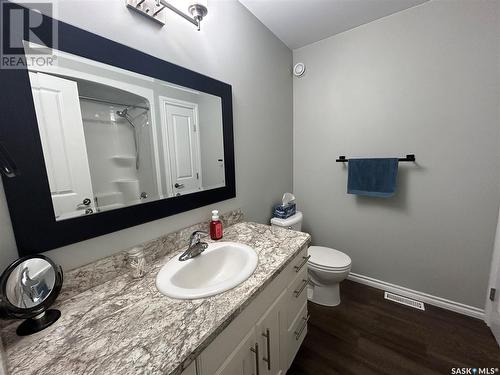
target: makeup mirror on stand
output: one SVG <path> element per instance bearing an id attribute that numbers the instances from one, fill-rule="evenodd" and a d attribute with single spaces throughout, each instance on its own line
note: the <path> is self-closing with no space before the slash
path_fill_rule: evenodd
<path id="1" fill-rule="evenodd" d="M 61 315 L 60 310 L 49 309 L 59 294 L 62 286 L 63 274 L 61 267 L 57 265 L 50 259 L 42 255 L 35 255 L 21 258 L 12 263 L 3 273 L 0 280 L 0 317 L 7 319 L 12 318 L 26 320 L 20 324 L 16 331 L 19 336 L 25 336 L 40 331 L 54 323 Z"/>

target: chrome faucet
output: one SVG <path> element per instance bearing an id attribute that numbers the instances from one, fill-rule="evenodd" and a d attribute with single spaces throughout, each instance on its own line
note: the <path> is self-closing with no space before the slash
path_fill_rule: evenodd
<path id="1" fill-rule="evenodd" d="M 207 236 L 209 234 L 204 231 L 199 230 L 192 233 L 189 240 L 189 245 L 187 249 L 179 258 L 180 261 L 185 261 L 196 257 L 202 253 L 208 247 L 208 243 L 201 241 L 201 237 Z"/>

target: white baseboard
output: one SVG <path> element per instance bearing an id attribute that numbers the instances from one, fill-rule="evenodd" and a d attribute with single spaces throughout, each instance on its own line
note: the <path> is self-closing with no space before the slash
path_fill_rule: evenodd
<path id="1" fill-rule="evenodd" d="M 391 292 L 429 304 L 435 306 L 469 316 L 483 320 L 485 320 L 485 310 L 453 301 L 414 290 L 379 280 L 366 276 L 354 273 L 350 273 L 348 279 L 353 281 L 379 289 Z"/>

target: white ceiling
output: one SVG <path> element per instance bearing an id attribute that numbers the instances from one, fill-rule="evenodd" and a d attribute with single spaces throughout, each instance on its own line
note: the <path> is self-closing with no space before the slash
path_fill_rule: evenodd
<path id="1" fill-rule="evenodd" d="M 295 49 L 386 16 L 428 1 L 429 0 L 238 0 L 248 9 L 266 26 L 291 49 Z"/>

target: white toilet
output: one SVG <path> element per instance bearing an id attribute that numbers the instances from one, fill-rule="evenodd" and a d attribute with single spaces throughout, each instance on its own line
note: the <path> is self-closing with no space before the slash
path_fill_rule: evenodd
<path id="1" fill-rule="evenodd" d="M 320 246 L 310 246 L 308 249 L 309 260 L 308 261 L 309 285 L 308 290 L 308 299 L 312 302 L 326 306 L 336 306 L 340 304 L 340 293 L 339 286 L 340 282 L 346 279 L 350 271 L 352 262 L 350 257 L 342 252 L 334 249 Z M 297 211 L 296 214 L 286 219 L 272 218 L 271 225 L 278 226 L 300 231 L 303 217 L 301 212 Z"/>

